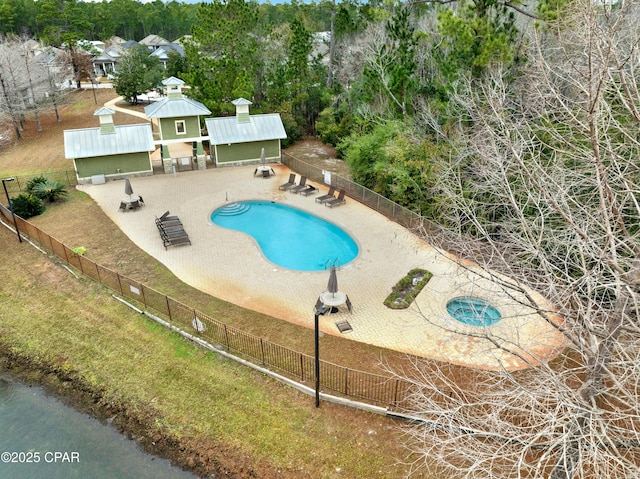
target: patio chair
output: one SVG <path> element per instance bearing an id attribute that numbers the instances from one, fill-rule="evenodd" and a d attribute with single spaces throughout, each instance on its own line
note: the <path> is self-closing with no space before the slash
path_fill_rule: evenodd
<path id="1" fill-rule="evenodd" d="M 295 179 L 296 175 L 293 173 L 291 173 L 287 182 L 279 186 L 280 191 L 281 190 L 286 190 L 290 188 L 295 186 Z"/>
<path id="2" fill-rule="evenodd" d="M 308 186 L 304 189 L 299 191 L 299 194 L 305 196 L 318 192 L 318 188 L 315 187 L 311 185 L 306 185 Z"/>
<path id="3" fill-rule="evenodd" d="M 131 208 L 132 210 L 136 210 L 140 208 L 140 204 L 139 200 L 135 200 L 131 202 Z"/>
<path id="4" fill-rule="evenodd" d="M 127 207 L 126 203 L 121 201 L 120 203 L 119 210 L 123 210 L 121 211 L 126 212 Z"/>
<path id="5" fill-rule="evenodd" d="M 327 201 L 335 198 L 335 194 L 336 188 L 335 186 L 330 186 L 328 193 L 324 195 L 315 198 L 315 202 L 323 203 Z"/>
<path id="6" fill-rule="evenodd" d="M 306 183 L 307 177 L 305 176 L 301 176 L 301 178 L 300 183 L 296 186 L 289 188 L 289 192 L 295 194 L 299 192 L 307 187 Z"/>
<path id="7" fill-rule="evenodd" d="M 270 176 L 270 171 L 268 170 L 262 170 L 262 178 L 269 178 Z"/>
<path id="8" fill-rule="evenodd" d="M 334 199 L 328 201 L 324 203 L 326 207 L 327 206 L 331 208 L 346 203 L 345 196 L 345 190 L 341 188 L 338 197 Z"/>
<path id="9" fill-rule="evenodd" d="M 139 196 L 139 201 L 141 206 L 143 206 L 145 204 L 143 199 L 142 196 Z"/>

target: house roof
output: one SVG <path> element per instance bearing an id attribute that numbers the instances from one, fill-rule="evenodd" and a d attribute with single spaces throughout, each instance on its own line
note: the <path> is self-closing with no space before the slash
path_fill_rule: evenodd
<path id="1" fill-rule="evenodd" d="M 162 118 L 181 117 L 207 115 L 212 112 L 203 104 L 192 99 L 183 97 L 184 98 L 172 98 L 174 99 L 165 98 L 155 103 L 153 103 L 145 107 L 145 115 L 149 118 Z"/>
<path id="2" fill-rule="evenodd" d="M 160 47 L 150 54 L 152 56 L 156 56 L 162 59 L 168 58 L 168 52 L 174 51 L 178 53 L 181 57 L 185 56 L 184 50 L 182 46 L 178 44 L 174 43 L 169 43 L 171 44 L 164 45 Z"/>
<path id="3" fill-rule="evenodd" d="M 120 44 L 114 44 L 104 49 L 98 56 L 93 59 L 93 62 L 111 62 L 120 58 L 123 52 L 123 46 Z"/>
<path id="4" fill-rule="evenodd" d="M 155 147 L 150 123 L 116 126 L 114 133 L 101 133 L 101 128 L 89 128 L 64 131 L 64 138 L 65 158 L 69 159 L 97 157 L 101 156 L 153 151 Z"/>
<path id="5" fill-rule="evenodd" d="M 271 114 L 251 115 L 248 122 L 239 122 L 236 116 L 209 118 L 205 119 L 206 124 L 211 143 L 214 144 L 226 144 L 241 143 L 277 139 L 285 139 L 287 135 L 279 114 Z"/>
<path id="6" fill-rule="evenodd" d="M 169 41 L 158 35 L 152 34 L 147 36 L 138 43 L 148 46 L 158 46 L 165 45 L 169 43 Z"/>

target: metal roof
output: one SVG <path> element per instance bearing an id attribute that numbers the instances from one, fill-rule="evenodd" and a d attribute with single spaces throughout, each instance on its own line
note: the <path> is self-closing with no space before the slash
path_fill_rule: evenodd
<path id="1" fill-rule="evenodd" d="M 94 116 L 111 115 L 115 114 L 116 112 L 115 110 L 105 107 L 101 107 L 94 112 Z"/>
<path id="2" fill-rule="evenodd" d="M 101 128 L 89 128 L 64 131 L 64 137 L 65 159 L 86 158 L 131 153 L 155 150 L 152 132 L 150 123 L 129 125 L 115 126 L 115 133 L 101 133 Z"/>
<path id="3" fill-rule="evenodd" d="M 205 119 L 206 124 L 211 143 L 214 144 L 228 144 L 249 142 L 276 139 L 285 139 L 287 135 L 279 114 L 271 114 L 251 115 L 248 122 L 239 122 L 236 116 L 209 118 Z"/>
<path id="4" fill-rule="evenodd" d="M 145 107 L 145 115 L 149 118 L 162 118 L 183 117 L 190 116 L 207 115 L 212 112 L 203 105 L 203 104 L 189 98 L 166 98 Z"/>
<path id="5" fill-rule="evenodd" d="M 180 79 L 173 76 L 169 76 L 171 77 L 162 80 L 162 84 L 166 86 L 177 85 L 184 85 L 185 83 L 184 81 Z M 163 48 L 165 47 L 160 47 Z"/>
<path id="6" fill-rule="evenodd" d="M 240 98 L 233 100 L 231 103 L 237 106 L 242 105 L 252 105 L 252 102 L 246 99 L 242 98 Z"/>

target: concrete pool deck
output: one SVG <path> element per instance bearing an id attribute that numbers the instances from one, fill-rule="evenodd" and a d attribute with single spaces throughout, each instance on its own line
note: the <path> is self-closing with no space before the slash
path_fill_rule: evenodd
<path id="1" fill-rule="evenodd" d="M 477 337 L 485 329 L 458 323 L 446 313 L 446 302 L 455 297 L 472 295 L 488 300 L 501 312 L 503 320 L 485 330 L 494 338 L 523 354 L 534 363 L 550 360 L 564 348 L 565 338 L 539 316 L 519 305 L 492 282 L 473 273 L 469 264 L 461 266 L 448 255 L 433 248 L 415 235 L 382 215 L 351 199 L 339 207 L 329 208 L 315 202 L 315 195 L 305 196 L 281 191 L 277 188 L 288 179 L 290 171 L 285 165 L 272 165 L 277 175 L 267 178 L 253 178 L 254 165 L 185 172 L 174 175 L 158 175 L 130 179 L 134 192 L 144 198 L 145 206 L 136 211 L 120 212 L 117 207 L 124 196 L 124 181 L 111 181 L 101 185 L 82 185 L 77 187 L 91 196 L 103 210 L 134 243 L 168 267 L 182 281 L 220 299 L 313 329 L 313 308 L 319 295 L 326 290 L 329 271 L 305 272 L 288 270 L 265 260 L 255 240 L 245 234 L 214 225 L 209 219 L 213 210 L 230 202 L 256 199 L 269 200 L 299 208 L 336 224 L 349 233 L 358 243 L 360 250 L 358 258 L 338 270 L 338 288 L 348 295 L 354 305 L 352 314 L 343 307 L 339 313 L 320 316 L 320 329 L 326 333 L 418 356 L 433 358 L 457 364 L 490 369 L 501 367 L 515 370 L 526 366 L 522 359 L 494 346 L 489 340 Z M 383 303 L 395 284 L 413 268 L 424 268 L 434 275 L 409 310 L 388 309 Z M 179 216 L 193 245 L 164 248 L 155 224 L 155 218 L 167 211 Z M 341 334 L 335 323 L 347 320 L 354 330 Z M 328 187 L 314 183 L 324 195 Z"/>

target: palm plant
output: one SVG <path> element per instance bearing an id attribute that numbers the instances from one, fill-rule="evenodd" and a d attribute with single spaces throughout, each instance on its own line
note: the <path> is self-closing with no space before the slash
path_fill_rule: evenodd
<path id="1" fill-rule="evenodd" d="M 53 202 L 58 200 L 67 196 L 68 192 L 65 185 L 57 181 L 51 181 L 48 180 L 36 183 L 32 189 L 32 194 L 44 201 Z"/>

